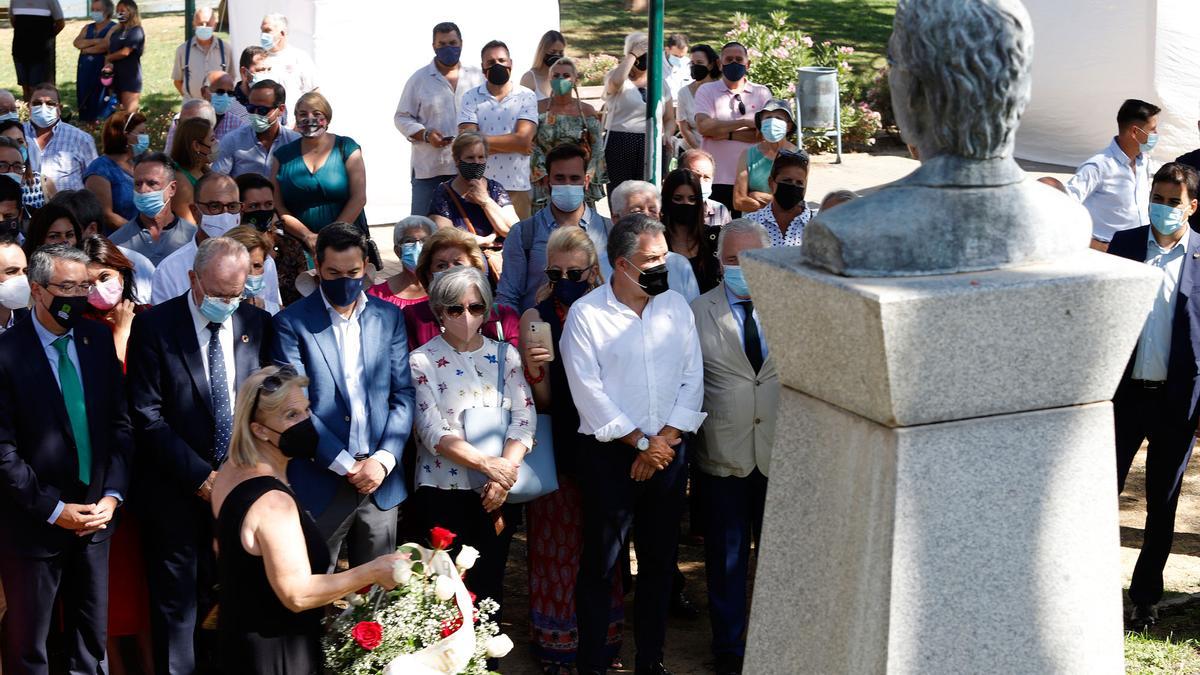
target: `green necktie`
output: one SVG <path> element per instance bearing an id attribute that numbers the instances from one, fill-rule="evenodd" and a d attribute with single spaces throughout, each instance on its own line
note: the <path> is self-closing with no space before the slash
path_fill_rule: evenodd
<path id="1" fill-rule="evenodd" d="M 68 354 L 68 347 L 71 339 L 71 335 L 64 335 L 52 343 L 59 355 L 58 364 L 58 373 L 62 394 L 69 418 L 77 449 L 80 481 L 86 485 L 90 484 L 92 456 L 90 437 L 84 395 L 80 377 L 74 364 Z"/>

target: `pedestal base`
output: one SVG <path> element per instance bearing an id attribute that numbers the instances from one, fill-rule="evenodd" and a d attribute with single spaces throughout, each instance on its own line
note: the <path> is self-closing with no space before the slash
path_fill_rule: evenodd
<path id="1" fill-rule="evenodd" d="M 786 388 L 779 413 L 778 438 L 792 440 L 774 451 L 745 668 L 755 674 L 836 673 L 1122 673 L 1123 666 L 1117 501 L 1111 403 L 1100 403 L 900 428 L 889 427 Z"/>

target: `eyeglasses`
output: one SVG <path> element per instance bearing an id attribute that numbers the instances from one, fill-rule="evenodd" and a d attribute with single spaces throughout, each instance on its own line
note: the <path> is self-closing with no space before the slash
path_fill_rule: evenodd
<path id="1" fill-rule="evenodd" d="M 484 315 L 487 310 L 487 306 L 482 303 L 471 303 L 464 309 L 463 305 L 449 305 L 444 308 L 445 313 L 449 316 L 455 318 L 461 317 L 465 311 L 469 311 L 472 316 L 479 317 Z"/>
<path id="2" fill-rule="evenodd" d="M 76 293 L 85 294 L 89 292 L 93 287 L 92 282 L 79 282 L 81 283 L 71 282 L 55 283 L 51 282 L 46 285 L 56 288 L 68 295 L 72 295 Z"/>
<path id="3" fill-rule="evenodd" d="M 19 161 L 17 162 L 0 162 L 0 173 L 6 173 L 10 172 L 19 173 L 23 173 L 25 169 L 25 164 Z"/>
<path id="4" fill-rule="evenodd" d="M 224 203 L 215 201 L 196 204 L 205 215 L 219 215 L 222 213 L 230 213 L 228 214 L 240 213 L 242 208 L 242 203 L 239 201 Z"/>
<path id="5" fill-rule="evenodd" d="M 279 367 L 275 373 L 264 378 L 259 384 L 256 389 L 255 395 L 250 414 L 250 419 L 254 420 L 258 407 L 261 394 L 263 392 L 270 394 L 274 394 L 288 381 L 297 377 L 299 372 L 290 363 Z"/>
<path id="6" fill-rule="evenodd" d="M 584 277 L 590 270 L 590 268 L 561 270 L 556 268 L 546 268 L 545 273 L 549 281 L 555 283 L 561 281 L 564 277 L 574 282 L 582 281 Z"/>
<path id="7" fill-rule="evenodd" d="M 249 114 L 267 115 L 277 108 L 271 106 L 263 106 L 252 104 L 247 104 L 245 107 Z"/>
<path id="8" fill-rule="evenodd" d="M 739 115 L 746 115 L 746 107 L 739 94 L 734 93 L 730 103 L 731 112 L 735 112 Z"/>

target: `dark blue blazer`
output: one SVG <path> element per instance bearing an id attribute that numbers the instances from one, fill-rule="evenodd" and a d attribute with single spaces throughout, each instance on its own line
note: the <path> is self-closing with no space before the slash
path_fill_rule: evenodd
<path id="1" fill-rule="evenodd" d="M 190 308 L 190 291 L 138 315 L 133 322 L 127 350 L 127 374 L 132 422 L 139 451 L 138 487 L 155 494 L 165 491 L 191 497 L 215 467 L 213 454 L 214 422 L 208 374 L 204 368 L 199 342 Z M 235 383 L 235 392 L 250 374 L 267 364 L 273 332 L 271 317 L 268 313 L 247 303 L 241 303 L 232 318 Z"/>
<path id="2" fill-rule="evenodd" d="M 329 469 L 340 452 L 347 451 L 351 422 L 351 409 L 339 350 L 328 311 L 319 290 L 289 306 L 275 317 L 276 336 L 273 357 L 277 364 L 291 364 L 309 378 L 308 393 L 314 423 L 320 435 L 317 460 L 292 460 L 288 467 L 289 480 L 300 501 L 316 519 L 328 506 L 340 481 L 348 480 Z M 395 466 L 372 497 L 378 507 L 386 510 L 396 506 L 408 496 L 401 463 L 403 451 L 412 428 L 414 392 L 410 374 L 406 331 L 401 312 L 389 303 L 367 295 L 367 305 L 360 316 L 365 387 L 367 393 L 369 453 L 384 449 L 396 458 Z"/>
<path id="3" fill-rule="evenodd" d="M 1193 232 L 1189 236 L 1188 248 L 1185 254 L 1178 287 L 1168 365 L 1167 394 L 1174 411 L 1190 420 L 1195 420 L 1200 392 L 1197 358 L 1200 353 L 1200 234 Z M 1142 263 L 1146 260 L 1150 225 L 1117 232 L 1109 245 L 1108 253 Z M 1137 351 L 1136 347 L 1126 369 L 1123 379 L 1130 379 Z"/>
<path id="4" fill-rule="evenodd" d="M 80 504 L 97 502 L 110 490 L 128 497 L 132 442 L 121 363 L 116 356 L 112 332 L 107 326 L 87 320 L 80 321 L 73 330 L 85 398 L 92 455 L 91 482 L 86 487 L 78 480 L 79 464 L 75 442 L 64 400 L 33 324 L 36 319 L 27 318 L 0 335 L 0 519 L 0 551 L 38 557 L 54 556 L 76 543 L 77 535 L 47 522 L 59 502 Z M 116 529 L 113 525 L 90 536 L 98 542 L 110 537 Z"/>

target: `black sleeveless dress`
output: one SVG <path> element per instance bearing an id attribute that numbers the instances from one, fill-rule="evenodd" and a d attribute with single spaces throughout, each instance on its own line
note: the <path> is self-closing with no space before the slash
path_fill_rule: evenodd
<path id="1" fill-rule="evenodd" d="M 274 490 L 285 491 L 295 502 L 295 495 L 286 484 L 271 476 L 259 476 L 247 480 L 236 486 L 226 498 L 217 520 L 217 536 L 220 554 L 218 564 L 220 587 L 219 634 L 219 657 L 223 672 L 286 675 L 306 675 L 319 673 L 322 668 L 321 644 L 323 607 L 296 614 L 284 606 L 274 592 L 267 577 L 263 558 L 250 555 L 242 546 L 240 535 L 243 520 L 250 507 L 263 495 Z M 299 513 L 311 570 L 315 574 L 327 572 L 329 564 L 328 549 L 312 518 L 297 501 L 296 506 Z"/>

